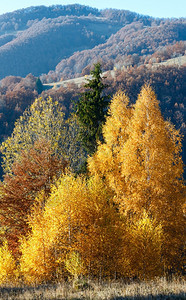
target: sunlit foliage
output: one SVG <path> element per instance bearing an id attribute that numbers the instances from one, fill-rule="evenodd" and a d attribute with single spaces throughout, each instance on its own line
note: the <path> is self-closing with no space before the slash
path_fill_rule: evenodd
<path id="1" fill-rule="evenodd" d="M 112 276 L 117 269 L 117 260 L 120 250 L 120 244 L 121 230 L 117 225 L 119 221 L 114 207 L 112 201 L 112 193 L 104 187 L 103 183 L 96 177 L 91 178 L 87 183 L 85 179 L 79 177 L 75 178 L 71 175 L 64 175 L 53 188 L 51 195 L 46 203 L 45 210 L 42 216 L 37 216 L 31 219 L 32 232 L 27 240 L 23 241 L 21 248 L 22 253 L 21 264 L 21 270 L 27 282 L 40 282 L 49 278 L 63 277 L 65 274 L 78 275 L 82 274 L 101 276 Z M 77 261 L 77 257 L 81 262 L 81 268 Z"/>
<path id="2" fill-rule="evenodd" d="M 163 275 L 164 269 L 164 265 L 162 261 L 162 249 L 164 238 L 162 227 L 157 221 L 148 216 L 148 214 L 144 211 L 140 219 L 134 220 L 132 223 L 128 222 L 126 233 L 124 237 L 123 258 L 123 265 L 124 273 L 131 277 L 136 277 L 142 279 L 148 279 L 157 277 Z"/>
<path id="3" fill-rule="evenodd" d="M 119 122 L 115 123 L 114 132 L 112 128 L 113 121 L 109 123 L 109 119 L 114 120 L 114 108 L 113 104 L 117 103 L 119 97 L 117 93 L 111 105 L 110 111 L 111 115 L 108 119 L 103 129 L 104 133 L 108 132 L 108 139 L 105 135 L 105 143 L 100 145 L 97 151 L 93 157 L 89 159 L 89 167 L 92 174 L 97 173 L 108 180 L 109 184 L 116 193 L 115 200 L 119 206 L 121 214 L 140 217 L 145 208 L 147 214 L 157 220 L 162 226 L 166 240 L 163 246 L 162 252 L 167 269 L 172 268 L 179 268 L 182 261 L 184 224 L 183 213 L 184 189 L 182 180 L 183 168 L 183 163 L 181 157 L 181 137 L 178 131 L 169 123 L 164 121 L 159 108 L 159 104 L 154 92 L 150 86 L 145 85 L 142 89 L 134 108 L 130 121 L 126 124 L 126 118 L 122 127 Z M 113 150 L 119 144 L 116 156 Z M 127 117 L 126 106 L 124 108 L 124 116 Z M 123 140 L 120 144 L 117 141 Z M 116 135 L 117 140 L 113 139 Z M 116 115 L 120 116 L 121 112 Z"/>
<path id="4" fill-rule="evenodd" d="M 54 128 L 38 127 L 46 135 L 44 140 L 40 139 L 21 151 L 11 166 L 11 171 L 6 175 L 0 191 L 1 211 L 1 223 L 7 227 L 3 228 L 7 238 L 12 231 L 16 234 L 20 245 L 18 255 L 14 255 L 16 262 L 20 267 L 20 275 L 27 284 L 35 284 L 72 278 L 77 279 L 84 277 L 103 279 L 101 278 L 133 277 L 145 280 L 177 271 L 181 272 L 183 267 L 184 233 L 184 223 L 183 206 L 184 202 L 183 165 L 181 157 L 181 135 L 171 124 L 163 119 L 155 93 L 149 85 L 145 85 L 142 89 L 134 106 L 129 105 L 129 100 L 125 93 L 120 91 L 112 98 L 109 114 L 103 127 L 103 137 L 104 141 L 99 143 L 97 150 L 92 157 L 88 157 L 88 165 L 90 173 L 83 176 L 73 175 L 66 167 L 66 160 L 60 160 L 59 150 L 67 147 L 60 148 L 61 135 L 55 145 L 51 144 L 55 135 L 52 134 Z M 7 272 L 2 270 L 2 274 L 10 274 L 10 278 L 14 275 L 15 266 L 11 250 L 15 244 L 11 244 L 9 238 L 9 250 L 6 243 L 1 248 L 2 257 L 7 264 Z M 70 119 L 69 124 L 69 137 L 76 143 L 72 143 L 67 156 L 71 156 L 80 146 L 75 136 L 76 130 L 71 124 L 77 124 L 77 119 Z M 2 222 L 4 218 L 12 221 L 6 224 Z M 2 260 L 0 267 L 5 271 L 5 265 Z M 77 160 L 71 159 L 75 166 Z M 12 262 L 12 270 L 8 262 Z"/>
<path id="5" fill-rule="evenodd" d="M 123 161 L 123 157 L 121 155 L 121 150 L 128 137 L 127 128 L 129 124 L 132 113 L 132 109 L 129 105 L 129 100 L 125 93 L 119 90 L 114 96 L 112 100 L 110 105 L 109 114 L 103 127 L 103 133 L 104 143 L 99 143 L 98 148 L 95 154 L 91 157 L 89 157 L 88 161 L 89 169 L 92 174 L 96 173 L 105 178 L 111 188 L 115 191 L 116 195 L 119 195 L 123 193 L 125 189 L 125 181 L 121 173 L 121 162 Z"/>
<path id="6" fill-rule="evenodd" d="M 11 173 L 7 173 L 4 178 L 4 181 L 1 188 L 0 207 L 1 214 L 0 215 L 1 224 L 5 226 L 7 230 L 6 229 L 5 235 L 9 242 L 9 245 L 14 253 L 16 252 L 18 241 L 21 235 L 26 235 L 28 231 L 27 217 L 29 214 L 35 198 L 38 192 L 43 191 L 44 194 L 42 204 L 44 209 L 44 205 L 45 197 L 49 194 L 51 185 L 55 179 L 59 178 L 60 174 L 64 172 L 67 165 L 66 161 L 61 158 L 61 159 L 55 154 L 52 155 L 52 147 L 50 142 L 43 139 L 40 139 L 34 143 L 34 145 L 26 151 L 27 150 L 21 151 L 18 162 L 15 161 L 12 166 Z"/>
<path id="7" fill-rule="evenodd" d="M 17 279 L 18 273 L 16 263 L 11 252 L 9 251 L 7 242 L 3 242 L 5 243 L 0 247 L 0 284 L 6 284 L 15 283 Z"/>
<path id="8" fill-rule="evenodd" d="M 64 155 L 63 147 L 64 135 L 64 114 L 62 110 L 57 101 L 54 102 L 50 97 L 46 99 L 40 98 L 36 99 L 34 103 L 30 106 L 16 122 L 12 135 L 4 142 L 2 143 L 1 150 L 3 157 L 3 165 L 5 173 L 11 172 L 12 165 L 14 161 L 18 162 L 22 150 L 27 150 L 32 147 L 35 141 L 42 138 L 46 140 L 51 143 L 51 147 L 52 153 Z"/>
<path id="9" fill-rule="evenodd" d="M 121 200 L 121 209 L 136 213 L 140 215 L 143 209 L 158 220 L 162 225 L 166 239 L 163 252 L 167 267 L 173 266 L 177 267 L 182 256 L 183 246 L 184 221 L 182 208 L 184 200 L 184 190 L 182 178 L 183 170 L 183 163 L 181 157 L 181 137 L 178 131 L 169 123 L 164 121 L 159 108 L 159 104 L 154 93 L 150 86 L 144 86 L 139 96 L 134 108 L 134 113 L 127 130 L 129 137 L 124 146 L 121 152 L 123 159 L 121 166 L 121 175 L 125 178 L 126 186 L 125 193 Z"/>
<path id="10" fill-rule="evenodd" d="M 67 270 L 75 279 L 84 274 L 84 267 L 82 261 L 82 260 L 79 253 L 74 251 L 75 252 L 71 252 L 68 254 L 67 255 L 65 262 L 65 267 Z"/>

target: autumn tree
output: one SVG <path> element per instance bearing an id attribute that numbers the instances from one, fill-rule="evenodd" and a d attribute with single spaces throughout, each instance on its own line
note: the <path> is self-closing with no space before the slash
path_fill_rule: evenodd
<path id="1" fill-rule="evenodd" d="M 96 149 L 97 145 L 96 146 L 97 141 L 101 138 L 102 129 L 102 125 L 104 124 L 108 105 L 108 101 L 109 97 L 104 95 L 104 90 L 106 86 L 103 83 L 101 75 L 102 73 L 100 62 L 94 65 L 94 69 L 91 71 L 92 79 L 88 79 L 88 83 L 85 84 L 85 92 L 82 93 L 80 98 L 75 107 L 75 112 L 82 127 L 82 129 L 80 132 L 80 136 L 84 147 L 88 153 L 88 154 L 92 154 Z"/>
<path id="2" fill-rule="evenodd" d="M 103 127 L 103 133 L 104 143 L 99 142 L 97 150 L 93 156 L 89 157 L 88 161 L 89 169 L 92 174 L 97 174 L 106 180 L 109 186 L 115 191 L 116 195 L 120 196 L 125 190 L 125 182 L 121 173 L 121 165 L 123 158 L 121 155 L 121 151 L 128 137 L 127 129 L 128 127 L 133 110 L 129 103 L 129 99 L 124 92 L 120 90 L 114 95 L 109 108 L 108 113 L 105 124 Z"/>
<path id="3" fill-rule="evenodd" d="M 150 216 L 149 217 L 145 210 L 141 215 L 141 217 L 133 220 L 133 222 L 128 221 L 125 233 L 123 237 L 123 255 L 121 260 L 121 264 L 123 267 L 123 272 L 126 276 L 131 277 L 135 277 L 139 278 L 143 280 L 152 279 L 156 277 L 164 275 L 164 265 L 162 262 L 162 247 L 165 238 L 162 227 L 157 221 Z"/>
<path id="4" fill-rule="evenodd" d="M 184 226 L 183 213 L 182 209 L 184 200 L 183 185 L 182 177 L 183 171 L 183 164 L 181 156 L 181 137 L 178 131 L 169 123 L 163 120 L 159 107 L 159 103 L 154 92 L 151 87 L 146 85 L 142 89 L 136 102 L 134 112 L 127 130 L 129 136 L 121 151 L 121 156 L 123 160 L 121 163 L 121 173 L 126 183 L 126 187 L 121 202 L 121 207 L 123 210 L 132 211 L 136 214 L 140 215 L 143 209 L 150 215 L 156 218 L 162 226 L 166 239 L 162 253 L 168 268 L 172 266 L 177 267 L 179 264 L 183 249 L 183 244 L 182 239 Z"/>
<path id="5" fill-rule="evenodd" d="M 32 229 L 28 238 L 23 240 L 21 247 L 22 256 L 21 259 L 21 271 L 26 281 L 31 282 L 38 282 L 50 280 L 66 276 L 73 276 L 86 275 L 103 277 L 104 276 L 113 277 L 115 273 L 119 268 L 118 261 L 121 251 L 120 243 L 121 231 L 118 216 L 112 202 L 113 193 L 108 189 L 98 177 L 92 177 L 88 181 L 84 178 L 80 177 L 75 177 L 70 174 L 63 175 L 53 187 L 51 194 L 46 203 L 45 209 L 40 216 L 37 210 L 29 222 Z"/>
<path id="6" fill-rule="evenodd" d="M 16 283 L 16 282 L 18 278 L 18 274 L 19 274 L 17 269 L 16 262 L 11 252 L 8 248 L 8 246 L 7 242 L 4 242 L 2 246 L 0 246 L 0 284 L 9 284 Z"/>
<path id="7" fill-rule="evenodd" d="M 58 264 L 57 259 L 55 253 L 58 253 L 56 236 L 58 236 L 60 225 L 58 220 L 51 214 L 49 215 L 48 213 L 41 209 L 41 202 L 43 198 L 40 194 L 36 199 L 33 207 L 32 208 L 32 213 L 28 216 L 28 220 L 29 228 L 31 229 L 27 237 L 23 236 L 21 239 L 20 248 L 21 255 L 20 260 L 20 272 L 24 279 L 27 284 L 37 284 L 42 283 L 47 281 L 51 281 L 57 272 Z M 52 209 L 45 209 L 52 213 Z M 61 259 L 64 257 L 61 255 Z"/>
<path id="8" fill-rule="evenodd" d="M 116 124 L 114 134 L 112 130 L 112 122 L 108 122 L 111 117 L 114 121 L 114 111 L 111 103 L 111 115 L 103 128 L 103 132 L 108 133 L 108 139 L 106 135 L 105 143 L 100 145 L 97 151 L 93 157 L 89 159 L 89 167 L 92 174 L 97 173 L 106 178 L 113 189 L 116 193 L 115 200 L 119 206 L 121 214 L 128 214 L 129 217 L 136 216 L 140 217 L 144 209 L 148 215 L 156 219 L 162 227 L 163 232 L 166 237 L 166 241 L 163 245 L 162 254 L 167 269 L 173 267 L 180 267 L 183 248 L 183 244 L 182 240 L 184 224 L 183 219 L 183 204 L 184 198 L 182 177 L 183 171 L 183 165 L 181 157 L 181 137 L 178 131 L 169 123 L 164 120 L 161 114 L 158 101 L 153 91 L 150 86 L 144 86 L 136 102 L 131 118 L 121 126 L 119 122 Z M 119 147 L 113 152 L 120 139 L 121 141 Z M 105 167 L 111 171 L 108 177 Z M 113 140 L 116 132 L 117 141 Z M 122 116 L 120 111 L 117 116 Z M 116 164 L 112 163 L 117 158 Z M 126 105 L 124 110 L 126 113 Z"/>
<path id="9" fill-rule="evenodd" d="M 3 167 L 5 173 L 11 172 L 12 165 L 14 161 L 18 162 L 22 150 L 27 150 L 33 146 L 35 141 L 42 138 L 50 142 L 52 154 L 53 153 L 60 155 L 65 156 L 64 145 L 64 128 L 65 124 L 64 119 L 64 114 L 62 110 L 57 101 L 54 102 L 50 97 L 46 99 L 40 98 L 36 99 L 34 103 L 27 109 L 25 111 L 21 117 L 15 122 L 15 126 L 12 134 L 6 141 L 2 143 L 1 148 L 3 159 Z"/>
<path id="10" fill-rule="evenodd" d="M 20 154 L 19 161 L 15 161 L 12 166 L 11 173 L 5 174 L 3 185 L 1 191 L 0 208 L 1 220 L 1 224 L 6 227 L 6 237 L 9 242 L 10 248 L 16 250 L 18 241 L 21 235 L 27 234 L 28 230 L 27 217 L 33 204 L 35 198 L 38 192 L 43 192 L 43 201 L 42 206 L 44 206 L 45 197 L 49 194 L 52 182 L 56 179 L 64 172 L 67 165 L 66 161 L 63 158 L 59 159 L 56 155 L 52 153 L 52 148 L 50 142 L 43 139 L 42 140 L 38 140 L 34 143 L 33 147 L 28 150 L 22 150 Z"/>

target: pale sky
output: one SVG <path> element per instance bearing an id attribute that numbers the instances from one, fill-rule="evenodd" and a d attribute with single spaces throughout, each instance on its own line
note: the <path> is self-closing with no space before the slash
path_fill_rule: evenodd
<path id="1" fill-rule="evenodd" d="M 77 3 L 93 7 L 100 9 L 109 8 L 124 9 L 139 13 L 141 14 L 148 15 L 155 17 L 186 17 L 186 0 L 78 0 L 74 1 L 68 0 L 0 0 L 0 14 L 31 6 L 35 6 L 42 5 L 48 6 L 56 4 L 66 5 L 69 4 L 73 4 Z"/>

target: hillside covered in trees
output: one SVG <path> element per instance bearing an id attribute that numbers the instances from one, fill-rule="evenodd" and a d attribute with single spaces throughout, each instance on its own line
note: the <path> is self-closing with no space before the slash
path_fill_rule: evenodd
<path id="1" fill-rule="evenodd" d="M 105 42 L 111 35 L 115 33 L 123 26 L 127 23 L 142 18 L 136 14 L 124 11 L 122 16 L 114 20 L 112 17 L 107 16 L 95 9 L 78 5 L 59 6 L 43 7 L 33 7 L 0 16 L 0 62 L 3 63 L 0 75 L 1 78 L 10 75 L 26 76 L 29 72 L 37 76 L 42 73 L 46 73 L 55 67 L 59 63 L 61 59 L 71 56 L 75 52 L 86 49 L 90 49 L 97 45 Z"/>
<path id="2" fill-rule="evenodd" d="M 113 68 L 120 69 L 132 66 L 138 66 L 149 63 L 160 62 L 166 59 L 178 56 L 181 56 L 185 54 L 186 46 L 186 34 L 185 36 L 186 28 L 186 24 L 185 20 L 170 21 L 161 21 L 161 24 L 154 24 L 150 26 L 146 26 L 142 21 L 134 22 L 121 28 L 117 33 L 113 35 L 103 44 L 97 46 L 90 50 L 86 50 L 76 53 L 69 58 L 62 60 L 56 67 L 55 72 L 59 78 L 68 76 L 73 77 L 78 73 L 83 75 L 88 74 L 92 63 L 96 63 L 98 60 L 103 61 L 104 70 L 109 70 Z"/>
<path id="3" fill-rule="evenodd" d="M 0 76 L 0 143 L 11 134 L 15 121 L 43 90 L 37 86 L 37 75 L 43 83 L 57 82 L 65 79 L 89 75 L 93 64 L 100 61 L 103 71 L 110 71 L 106 74 L 108 86 L 106 93 L 113 95 L 120 85 L 126 90 L 132 102 L 136 101 L 138 93 L 145 82 L 151 82 L 158 97 L 164 118 L 170 118 L 177 128 L 181 128 L 181 133 L 185 132 L 184 120 L 185 116 L 185 66 L 179 64 L 180 59 L 185 57 L 186 45 L 185 38 L 186 26 L 185 19 L 158 19 L 137 14 L 129 11 L 108 9 L 100 11 L 94 8 L 78 5 L 56 5 L 48 7 L 42 6 L 28 8 L 5 14 L 0 16 L 0 61 L 1 65 Z M 72 100 L 77 98 L 78 93 L 82 91 L 83 86 L 79 88 L 69 84 L 66 88 L 54 89 L 43 91 L 42 96 L 46 97 L 50 95 L 61 103 L 67 119 L 73 107 Z M 168 67 L 159 64 L 172 58 L 172 65 Z M 178 65 L 173 65 L 176 57 L 178 60 Z"/>
<path id="4" fill-rule="evenodd" d="M 0 61 L 1 67 L 0 74 L 0 78 L 10 75 L 26 77 L 30 72 L 35 76 L 39 76 L 43 74 L 42 81 L 49 82 L 63 78 L 69 78 L 89 73 L 91 65 L 99 60 L 103 60 L 105 70 L 112 69 L 114 65 L 117 68 L 126 67 L 132 65 L 140 65 L 154 59 L 160 61 L 168 55 L 173 57 L 185 54 L 185 38 L 186 26 L 185 19 L 157 19 L 147 16 L 140 15 L 130 11 L 122 10 L 106 9 L 100 11 L 90 7 L 82 6 L 77 4 L 64 6 L 60 5 L 31 7 L 6 14 L 0 16 Z M 159 55 L 152 59 L 149 57 L 158 51 Z M 174 51 L 166 48 L 168 46 L 174 47 Z"/>
<path id="5" fill-rule="evenodd" d="M 107 86 L 104 92 L 112 97 L 119 88 L 125 90 L 129 97 L 131 103 L 135 103 L 141 88 L 145 82 L 149 82 L 152 86 L 156 93 L 157 97 L 160 102 L 161 111 L 165 119 L 170 119 L 177 129 L 180 129 L 182 134 L 185 136 L 185 118 L 186 116 L 185 112 L 186 90 L 185 84 L 186 76 L 186 68 L 183 66 L 159 66 L 155 68 L 147 65 L 138 66 L 140 67 L 135 66 L 127 69 L 117 70 L 113 79 L 112 72 L 107 72 L 103 81 Z M 39 96 L 36 84 L 37 78 L 30 74 L 24 78 L 12 76 L 4 78 L 1 82 L 0 91 L 0 142 L 3 142 L 12 132 L 16 119 L 21 116 L 26 108 L 32 103 L 33 103 L 35 98 Z M 50 96 L 59 103 L 62 108 L 65 115 L 66 120 L 73 111 L 73 102 L 77 101 L 79 93 L 84 90 L 83 84 L 81 87 L 69 83 L 65 88 L 61 84 L 61 88 L 55 89 L 44 90 L 41 95 L 42 97 L 46 98 Z M 183 155 L 184 163 L 186 163 L 185 146 L 182 155 Z M 183 147 L 185 144 L 185 137 L 183 138 Z"/>
<path id="6" fill-rule="evenodd" d="M 184 182 L 185 144 L 186 65 L 184 64 L 186 51 L 186 19 L 158 19 L 124 10 L 105 9 L 100 11 L 94 8 L 78 5 L 60 5 L 31 7 L 0 16 L 0 177 L 0 286 L 15 285 L 34 286 L 41 284 L 71 282 L 78 289 L 91 289 L 90 280 L 103 281 L 120 280 L 127 282 L 132 280 L 147 281 L 161 277 L 182 276 L 184 272 L 185 187 Z M 79 84 L 64 80 L 82 77 Z"/>

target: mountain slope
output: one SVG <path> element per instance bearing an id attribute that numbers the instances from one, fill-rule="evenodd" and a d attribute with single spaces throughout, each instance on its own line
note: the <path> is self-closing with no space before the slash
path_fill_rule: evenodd
<path id="1" fill-rule="evenodd" d="M 89 7 L 78 5 L 73 5 L 63 6 L 58 5 L 49 7 L 41 6 L 20 10 L 0 16 L 0 62 L 1 66 L 0 73 L 0 78 L 10 75 L 25 76 L 29 73 L 38 76 L 43 73 L 47 73 L 57 65 L 61 60 L 69 57 L 76 52 L 87 49 L 91 49 L 97 45 L 105 43 L 110 36 L 118 31 L 125 25 L 134 21 L 143 20 L 143 22 L 149 24 L 153 19 L 149 17 L 144 17 L 132 12 L 126 11 L 108 10 L 100 11 Z"/>
<path id="2" fill-rule="evenodd" d="M 108 64 L 110 65 L 114 65 L 118 68 L 130 66 L 130 65 L 143 64 L 147 56 L 151 55 L 158 50 L 166 46 L 171 45 L 179 41 L 186 41 L 186 20 L 182 20 L 168 21 L 163 22 L 159 25 L 147 26 L 140 22 L 134 22 L 125 26 L 116 33 L 110 37 L 106 43 L 97 46 L 90 50 L 86 50 L 76 53 L 69 58 L 61 61 L 56 67 L 55 72 L 63 77 L 74 77 L 77 73 L 82 74 L 83 69 L 99 60 L 104 62 L 103 67 Z"/>
<path id="3" fill-rule="evenodd" d="M 31 26 L 35 21 L 39 21 L 43 19 L 44 18 L 50 19 L 56 18 L 60 16 L 80 16 L 82 15 L 87 16 L 92 13 L 95 17 L 100 15 L 98 9 L 76 4 L 74 5 L 68 5 L 64 6 L 60 5 L 53 5 L 48 7 L 44 6 L 34 6 L 14 11 L 14 12 L 7 13 L 2 15 L 0 15 L 0 32 L 1 36 L 2 34 L 20 30 L 24 30 Z"/>
<path id="4" fill-rule="evenodd" d="M 104 29 L 109 27 L 109 22 L 99 19 L 99 20 L 95 17 L 59 17 L 55 19 L 45 19 L 34 24 L 29 28 L 21 33 L 14 39 L 8 43 L 0 47 L 0 65 L 1 63 L 0 77 L 2 78 L 8 75 L 26 76 L 29 72 L 37 76 L 54 68 L 59 61 L 63 58 L 68 57 L 76 51 L 82 51 L 80 50 L 91 48 L 100 43 L 104 42 L 106 39 L 104 35 Z M 109 30 L 105 30 L 106 35 L 109 35 L 118 30 L 118 26 L 113 27 Z"/>

